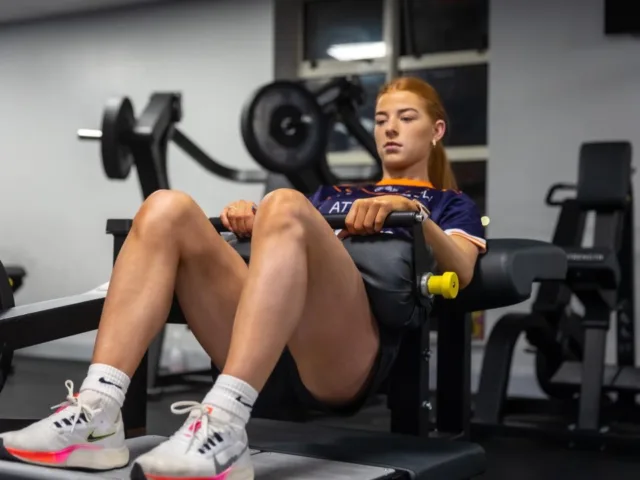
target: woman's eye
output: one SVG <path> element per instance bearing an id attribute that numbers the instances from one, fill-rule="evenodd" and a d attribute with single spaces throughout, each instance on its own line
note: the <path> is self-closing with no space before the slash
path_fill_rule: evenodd
<path id="1" fill-rule="evenodd" d="M 409 122 L 414 120 L 414 118 L 412 117 L 402 117 L 401 120 L 405 122 Z"/>
<path id="2" fill-rule="evenodd" d="M 383 124 L 384 122 L 384 120 L 376 120 L 375 122 L 376 126 L 377 124 L 378 126 Z"/>

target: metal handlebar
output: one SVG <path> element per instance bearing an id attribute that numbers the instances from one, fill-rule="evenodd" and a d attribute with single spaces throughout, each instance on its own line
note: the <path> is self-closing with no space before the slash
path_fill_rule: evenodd
<path id="1" fill-rule="evenodd" d="M 385 228 L 407 228 L 422 222 L 424 218 L 423 214 L 419 212 L 393 212 L 388 215 L 383 225 Z M 345 227 L 345 223 L 347 216 L 346 214 L 329 214 L 324 216 L 325 219 L 333 229 L 340 229 Z M 210 218 L 210 221 L 218 232 L 228 232 L 219 217 Z"/>
<path id="2" fill-rule="evenodd" d="M 556 193 L 557 192 L 562 190 L 567 191 L 577 191 L 577 184 L 561 183 L 557 183 L 552 185 L 548 191 L 545 199 L 545 203 L 550 206 L 561 206 L 564 201 L 557 200 L 553 198 Z"/>

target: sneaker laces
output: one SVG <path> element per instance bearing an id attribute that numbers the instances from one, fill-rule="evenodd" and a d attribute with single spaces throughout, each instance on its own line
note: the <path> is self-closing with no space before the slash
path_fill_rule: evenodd
<path id="1" fill-rule="evenodd" d="M 73 433 L 76 425 L 80 419 L 80 415 L 84 413 L 87 420 L 90 421 L 97 412 L 97 410 L 90 407 L 83 402 L 80 397 L 74 395 L 74 383 L 70 380 L 66 380 L 65 383 L 68 393 L 65 401 L 57 405 L 51 407 L 52 410 L 62 407 L 68 407 L 64 409 L 73 408 L 73 413 L 71 431 Z"/>
<path id="2" fill-rule="evenodd" d="M 193 445 L 196 438 L 204 443 L 212 433 L 222 433 L 227 430 L 226 426 L 217 419 L 210 416 L 211 407 L 195 401 L 180 401 L 172 404 L 170 408 L 172 413 L 178 415 L 189 414 L 188 420 L 172 437 L 184 442 L 184 437 L 186 434 L 189 438 L 185 451 L 186 454 Z M 185 429 L 189 432 L 188 435 Z M 209 432 L 210 427 L 212 431 Z"/>

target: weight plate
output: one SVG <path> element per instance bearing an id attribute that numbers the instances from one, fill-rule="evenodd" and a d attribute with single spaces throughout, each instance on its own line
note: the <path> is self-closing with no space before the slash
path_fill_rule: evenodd
<path id="1" fill-rule="evenodd" d="M 130 100 L 126 97 L 112 99 L 107 102 L 103 115 L 102 126 L 101 151 L 103 163 L 103 167 L 108 178 L 113 179 L 126 179 L 130 173 L 134 160 L 128 144 L 128 140 L 132 133 L 134 128 L 135 120 L 133 106 Z"/>
<path id="2" fill-rule="evenodd" d="M 313 94 L 300 84 L 286 81 L 277 81 L 260 88 L 246 105 L 242 112 L 241 125 L 242 136 L 248 151 L 259 164 L 269 171 L 285 174 L 297 173 L 314 166 L 321 161 L 327 144 L 328 134 L 327 120 Z"/>

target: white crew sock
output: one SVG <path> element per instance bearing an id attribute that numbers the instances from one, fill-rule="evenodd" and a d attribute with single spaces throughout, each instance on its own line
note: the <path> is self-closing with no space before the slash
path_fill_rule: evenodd
<path id="1" fill-rule="evenodd" d="M 216 407 L 226 411 L 232 414 L 246 424 L 250 417 L 252 408 L 258 396 L 258 392 L 249 384 L 235 377 L 221 373 L 218 377 L 213 387 L 205 397 L 202 403 Z"/>
<path id="2" fill-rule="evenodd" d="M 115 368 L 105 364 L 91 364 L 88 370 L 88 373 L 80 389 L 80 393 L 87 391 L 96 392 L 100 395 L 105 405 L 109 410 L 114 409 L 117 413 L 122 408 L 130 382 L 130 378 L 123 372 Z"/>

